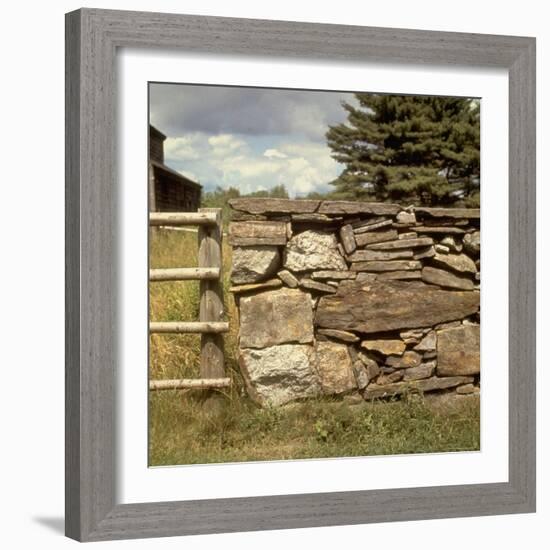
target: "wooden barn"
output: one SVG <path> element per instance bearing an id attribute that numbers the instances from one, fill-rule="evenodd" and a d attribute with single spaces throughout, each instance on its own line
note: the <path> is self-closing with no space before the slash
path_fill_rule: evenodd
<path id="1" fill-rule="evenodd" d="M 150 182 L 150 211 L 169 212 L 183 211 L 188 212 L 196 211 L 200 206 L 202 186 L 165 165 L 164 160 L 164 143 L 166 136 L 150 124 L 149 129 L 149 154 L 150 170 L 149 174 Z"/>

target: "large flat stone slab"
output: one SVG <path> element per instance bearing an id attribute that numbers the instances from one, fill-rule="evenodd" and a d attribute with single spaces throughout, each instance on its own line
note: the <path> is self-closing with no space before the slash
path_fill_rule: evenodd
<path id="1" fill-rule="evenodd" d="M 394 204 L 353 201 L 334 201 L 322 201 L 317 213 L 335 215 L 348 214 L 346 215 L 359 214 L 386 215 L 395 215 L 401 210 L 400 206 Z"/>
<path id="2" fill-rule="evenodd" d="M 449 208 L 427 207 L 415 207 L 415 212 L 418 214 L 424 214 L 431 217 L 440 218 L 467 219 L 480 219 L 480 209 L 468 208 Z"/>
<path id="3" fill-rule="evenodd" d="M 313 346 L 307 345 L 284 344 L 263 349 L 240 349 L 239 364 L 250 396 L 254 401 L 263 406 L 279 406 L 294 400 L 317 396 L 321 393 L 320 382 L 314 365 L 315 357 Z"/>
<path id="4" fill-rule="evenodd" d="M 427 392 L 446 389 L 465 384 L 472 383 L 474 379 L 471 377 L 458 376 L 454 377 L 432 377 L 424 379 L 391 383 L 383 385 L 371 384 L 368 386 L 363 395 L 366 400 L 370 399 L 396 396 L 410 391 Z"/>
<path id="5" fill-rule="evenodd" d="M 270 245 L 285 245 L 287 241 L 287 231 L 285 222 L 271 221 L 262 221 L 260 222 L 250 221 L 248 222 L 231 222 L 229 225 L 229 233 L 228 240 L 229 244 L 241 246 Z"/>
<path id="6" fill-rule="evenodd" d="M 277 290 L 265 292 L 251 296 L 245 296 L 240 299 L 240 348 L 261 348 L 286 343 L 309 343 L 313 341 L 313 317 L 311 299 L 309 294 L 298 289 L 281 288 Z"/>
<path id="7" fill-rule="evenodd" d="M 441 376 L 474 375 L 480 372 L 480 325 L 461 325 L 463 326 L 438 331 L 437 338 L 437 355 L 438 361 L 437 370 L 437 374 Z"/>
<path id="8" fill-rule="evenodd" d="M 295 199 L 297 200 L 269 198 L 237 198 L 228 200 L 230 205 L 234 210 L 247 212 L 251 214 L 280 213 L 280 214 L 307 213 L 311 213 L 316 211 L 321 201 L 317 200 Z"/>
<path id="9" fill-rule="evenodd" d="M 315 324 L 322 328 L 329 328 L 367 333 L 372 333 L 433 326 L 440 323 L 464 318 L 477 312 L 479 308 L 479 293 L 474 291 L 465 292 L 447 290 L 418 281 L 382 281 L 377 280 L 369 282 L 350 281 L 345 286 L 341 285 L 335 295 L 322 297 L 319 302 L 315 317 Z"/>

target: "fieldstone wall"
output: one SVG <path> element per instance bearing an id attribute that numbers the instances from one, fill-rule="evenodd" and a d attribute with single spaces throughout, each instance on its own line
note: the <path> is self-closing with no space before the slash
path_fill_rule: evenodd
<path id="1" fill-rule="evenodd" d="M 278 406 L 294 400 L 321 395 L 359 395 L 368 400 L 399 395 L 406 391 L 455 391 L 459 394 L 478 393 L 480 368 L 480 238 L 478 209 L 403 207 L 386 203 L 242 198 L 231 200 L 232 220 L 229 226 L 229 242 L 232 247 L 231 288 L 239 309 L 239 362 L 250 396 L 261 405 Z"/>

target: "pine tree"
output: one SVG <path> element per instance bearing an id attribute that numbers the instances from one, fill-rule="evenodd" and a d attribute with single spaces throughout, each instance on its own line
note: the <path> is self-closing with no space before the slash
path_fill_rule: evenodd
<path id="1" fill-rule="evenodd" d="M 341 198 L 408 202 L 418 204 L 449 204 L 459 202 L 472 206 L 479 201 L 480 139 L 480 122 L 479 101 L 473 99 L 426 96 L 404 96 L 355 93 L 359 107 L 342 103 L 348 114 L 347 123 L 329 127 L 326 137 L 334 159 L 345 166 L 341 175 L 331 183 L 336 187 L 336 195 Z"/>

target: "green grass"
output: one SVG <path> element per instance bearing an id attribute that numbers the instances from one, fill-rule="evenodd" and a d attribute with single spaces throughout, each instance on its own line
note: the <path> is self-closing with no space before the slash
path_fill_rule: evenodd
<path id="1" fill-rule="evenodd" d="M 150 465 L 165 465 L 336 457 L 479 450 L 479 399 L 464 398 L 450 404 L 445 398 L 431 398 L 412 395 L 400 400 L 370 402 L 353 405 L 331 398 L 311 400 L 276 409 L 259 409 L 247 397 L 236 360 L 237 344 L 236 308 L 229 287 L 230 248 L 224 244 L 224 297 L 230 330 L 224 337 L 227 374 L 232 380 L 232 388 L 224 392 L 225 398 L 220 408 L 210 413 L 204 408 L 200 392 L 186 391 L 149 392 Z M 173 378 L 198 378 L 200 360 L 199 335 L 150 335 L 150 375 L 152 379 Z M 162 283 L 150 284 L 150 320 L 198 320 L 198 283 L 194 282 Z M 151 267 L 184 267 L 197 265 L 197 235 L 193 233 L 158 230 L 151 240 Z"/>

